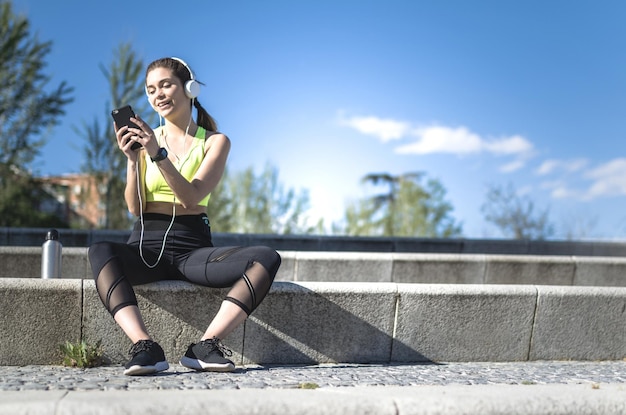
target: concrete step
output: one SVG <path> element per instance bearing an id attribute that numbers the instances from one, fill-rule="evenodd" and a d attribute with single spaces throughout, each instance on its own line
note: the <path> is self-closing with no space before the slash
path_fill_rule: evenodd
<path id="1" fill-rule="evenodd" d="M 626 356 L 626 287 L 590 287 L 534 285 L 307 282 L 277 281 L 265 300 L 250 318 L 224 342 L 233 350 L 236 364 L 285 364 L 489 361 L 574 360 L 620 360 Z M 101 340 L 107 356 L 114 364 L 126 361 L 130 343 L 101 304 L 93 280 L 65 279 L 7 278 L 0 278 L 0 365 L 50 364 L 60 362 L 58 348 L 63 342 L 83 339 L 92 344 Z M 140 306 L 151 334 L 163 346 L 168 357 L 174 359 L 183 354 L 188 344 L 199 339 L 224 297 L 227 290 L 206 288 L 179 281 L 166 281 L 136 287 Z"/>
<path id="2" fill-rule="evenodd" d="M 134 415 L 138 413 L 156 415 L 181 415 L 205 413 L 218 413 L 222 415 L 238 415 L 244 413 L 267 414 L 319 415 L 328 414 L 357 415 L 369 414 L 386 415 L 430 415 L 434 414 L 465 415 L 503 414 L 512 415 L 552 415 L 556 414 L 579 415 L 599 414 L 606 415 L 623 415 L 626 411 L 626 388 L 621 384 L 603 385 L 596 389 L 587 384 L 577 385 L 536 385 L 530 386 L 508 385 L 466 385 L 391 387 L 326 388 L 315 390 L 281 389 L 206 390 L 145 390 L 91 392 L 69 391 L 0 392 L 0 415 L 53 414 L 80 415 L 91 413 L 106 415 Z"/>
<path id="3" fill-rule="evenodd" d="M 306 282 L 311 281 L 336 282 L 440 283 L 459 284 L 512 284 L 626 287 L 626 258 L 612 257 L 525 255 L 459 254 L 365 252 L 290 251 L 279 251 L 283 260 L 277 276 L 278 281 Z M 0 277 L 27 278 L 41 278 L 41 247 L 0 247 Z M 87 248 L 63 248 L 62 278 L 92 279 L 91 270 L 87 256 Z"/>

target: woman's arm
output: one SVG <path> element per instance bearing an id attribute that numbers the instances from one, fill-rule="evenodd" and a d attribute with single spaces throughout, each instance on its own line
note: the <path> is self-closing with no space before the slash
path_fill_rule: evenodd
<path id="1" fill-rule="evenodd" d="M 168 158 L 161 161 L 157 162 L 159 168 L 164 178 L 175 195 L 177 202 L 181 203 L 185 208 L 191 208 L 197 206 L 199 202 L 207 196 L 218 184 L 223 174 L 230 149 L 230 141 L 228 137 L 223 134 L 214 134 L 208 138 L 204 158 L 199 168 L 190 182 L 183 177 Z"/>
<path id="2" fill-rule="evenodd" d="M 118 146 L 128 159 L 127 163 L 126 184 L 124 193 L 124 197 L 130 213 L 136 216 L 140 216 L 140 202 L 138 193 L 137 180 L 138 168 L 142 167 L 141 159 L 145 154 L 143 149 L 137 150 L 132 149 L 133 144 L 136 142 L 133 138 L 135 133 L 129 130 L 128 126 L 122 126 L 119 130 L 114 122 L 114 129 L 116 134 L 116 138 Z M 145 193 L 142 186 L 142 201 L 145 207 Z M 139 172 L 140 176 L 143 173 Z"/>
<path id="3" fill-rule="evenodd" d="M 127 164 L 126 181 L 126 185 L 124 195 L 129 212 L 135 216 L 139 216 L 141 211 L 140 208 L 140 204 L 144 205 L 141 208 L 145 208 L 145 194 L 142 187 L 141 199 L 141 203 L 139 197 L 137 183 L 137 177 L 138 169 L 141 178 L 141 155 L 134 160 L 129 159 Z M 143 181 L 140 185 L 143 187 Z"/>

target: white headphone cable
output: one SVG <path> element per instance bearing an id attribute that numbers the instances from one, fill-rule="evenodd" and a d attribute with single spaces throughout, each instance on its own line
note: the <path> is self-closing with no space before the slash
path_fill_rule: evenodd
<path id="1" fill-rule="evenodd" d="M 164 236 L 160 252 L 156 262 L 152 265 L 148 264 L 143 255 L 142 247 L 143 243 L 144 229 L 143 210 L 141 194 L 141 188 L 139 166 L 139 158 L 136 164 L 136 175 L 138 199 L 139 200 L 140 216 L 141 231 L 139 245 L 139 253 L 142 260 L 147 267 L 151 269 L 156 267 L 162 258 L 165 248 L 167 237 L 172 227 L 176 216 L 175 214 L 176 198 L 174 194 L 173 199 L 172 218 Z M 185 142 L 189 130 L 193 115 L 193 111 L 190 115 L 190 119 L 186 128 L 184 137 Z M 182 166 L 179 159 L 179 170 L 182 170 Z M 161 135 L 163 135 L 163 131 L 161 128 Z M 161 123 L 161 116 L 160 118 L 160 125 Z M 186 162 L 185 158 L 184 162 Z"/>
<path id="2" fill-rule="evenodd" d="M 143 210 L 142 205 L 140 177 L 139 166 L 139 159 L 136 165 L 136 175 L 138 194 L 140 212 L 141 234 L 140 233 L 139 252 L 140 256 L 145 265 L 149 268 L 152 269 L 156 267 L 160 261 L 165 250 L 166 240 L 175 220 L 175 195 L 174 198 L 172 213 L 172 218 L 170 223 L 164 235 L 161 249 L 158 257 L 156 262 L 152 265 L 148 264 L 143 255 L 142 246 L 143 245 L 144 229 Z"/>

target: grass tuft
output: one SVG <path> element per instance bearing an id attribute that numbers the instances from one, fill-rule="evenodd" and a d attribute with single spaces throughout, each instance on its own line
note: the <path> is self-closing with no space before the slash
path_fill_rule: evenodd
<path id="1" fill-rule="evenodd" d="M 300 383 L 298 386 L 299 389 L 315 389 L 319 388 L 319 385 L 315 383 L 307 382 L 303 382 L 305 383 Z"/>
<path id="2" fill-rule="evenodd" d="M 66 340 L 65 344 L 59 346 L 63 358 L 62 365 L 70 367 L 87 368 L 99 366 L 103 365 L 103 349 L 100 340 L 94 345 L 90 345 L 83 341 L 72 343 Z"/>

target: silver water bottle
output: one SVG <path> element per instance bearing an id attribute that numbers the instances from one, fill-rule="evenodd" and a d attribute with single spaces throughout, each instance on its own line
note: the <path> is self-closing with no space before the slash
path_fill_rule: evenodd
<path id="1" fill-rule="evenodd" d="M 62 256 L 62 245 L 59 239 L 59 234 L 57 230 L 52 229 L 47 232 L 45 240 L 42 246 L 41 278 L 45 279 L 56 278 L 61 278 Z"/>

